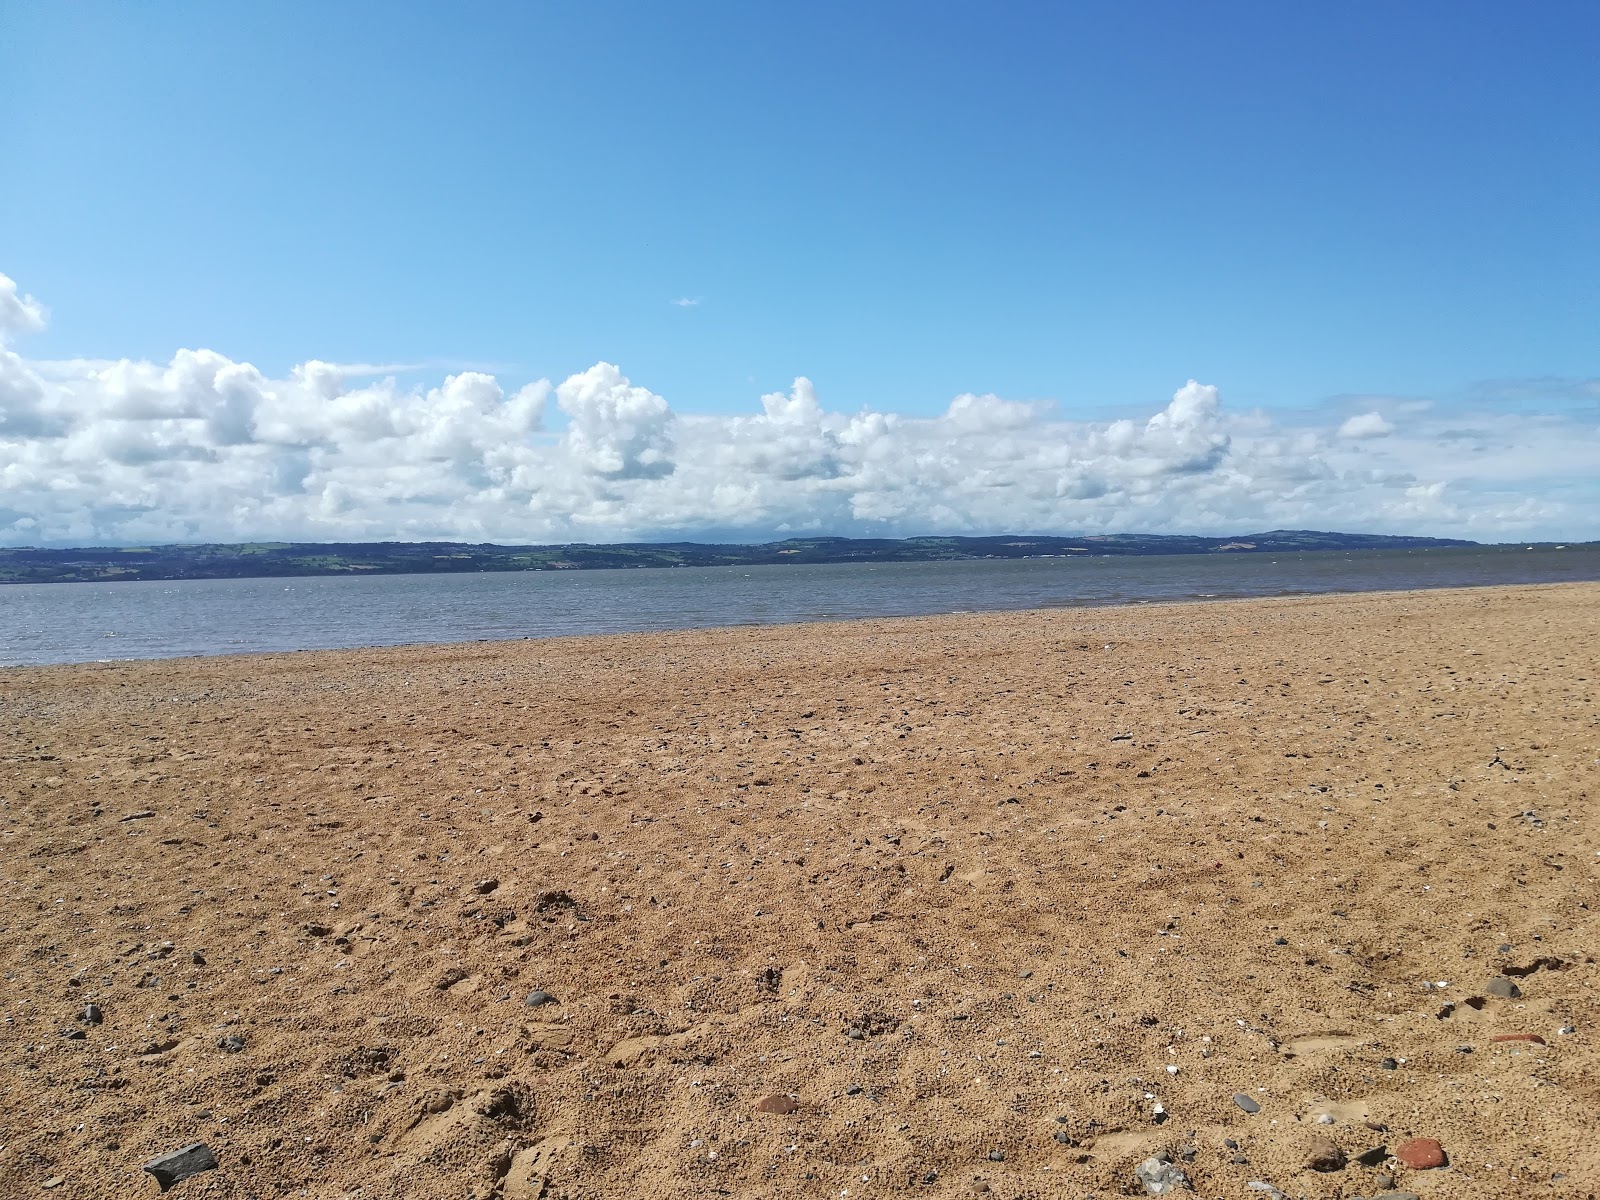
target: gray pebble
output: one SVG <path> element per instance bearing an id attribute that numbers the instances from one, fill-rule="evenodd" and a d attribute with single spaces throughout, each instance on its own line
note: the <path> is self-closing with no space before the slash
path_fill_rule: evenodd
<path id="1" fill-rule="evenodd" d="M 542 990 L 535 990 L 528 995 L 525 1002 L 527 1006 L 536 1007 L 560 1003 L 554 996 Z"/>
<path id="2" fill-rule="evenodd" d="M 1184 1172 L 1171 1162 L 1170 1154 L 1165 1151 L 1160 1151 L 1138 1165 L 1134 1171 L 1135 1176 L 1149 1195 L 1167 1195 L 1190 1190 L 1189 1180 Z"/>
<path id="3" fill-rule="evenodd" d="M 1234 1093 L 1232 1098 L 1235 1105 L 1247 1113 L 1254 1114 L 1260 1112 L 1260 1105 L 1244 1092 Z"/>
<path id="4" fill-rule="evenodd" d="M 218 1040 L 217 1047 L 226 1053 L 238 1053 L 246 1050 L 246 1041 L 242 1036 L 235 1034 L 230 1034 Z"/>
<path id="5" fill-rule="evenodd" d="M 1270 1183 L 1263 1181 L 1256 1180 L 1247 1182 L 1246 1187 L 1251 1190 L 1266 1193 L 1273 1200 L 1285 1200 L 1285 1194 Z"/>
<path id="6" fill-rule="evenodd" d="M 1504 977 L 1496 977 L 1489 980 L 1485 985 L 1483 989 L 1486 995 L 1502 998 L 1516 999 L 1521 998 L 1522 993 L 1518 985 Z"/>
<path id="7" fill-rule="evenodd" d="M 996 1162 L 1002 1162 L 1006 1160 L 1003 1151 L 997 1150 L 989 1152 L 988 1157 L 989 1161 Z"/>
<path id="8" fill-rule="evenodd" d="M 102 1023 L 103 1019 L 103 1012 L 98 1005 L 91 1003 L 86 1005 L 83 1011 L 82 1018 L 85 1023 L 93 1025 L 98 1025 Z"/>
<path id="9" fill-rule="evenodd" d="M 846 1037 L 852 1040 L 865 1040 L 865 1032 L 858 1028 L 852 1027 L 846 1030 Z"/>
<path id="10" fill-rule="evenodd" d="M 153 1175 L 163 1193 L 175 1184 L 204 1171 L 216 1169 L 218 1165 L 211 1151 L 205 1144 L 197 1142 L 156 1158 L 143 1166 L 143 1170 Z"/>

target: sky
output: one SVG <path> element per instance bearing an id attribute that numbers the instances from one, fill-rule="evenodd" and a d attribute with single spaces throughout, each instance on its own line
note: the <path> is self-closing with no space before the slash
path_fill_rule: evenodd
<path id="1" fill-rule="evenodd" d="M 241 539 L 757 540 L 794 533 L 1236 532 L 1303 527 L 1509 540 L 1600 538 L 1600 237 L 1600 7 L 1591 3 L 1181 4 L 719 3 L 131 5 L 10 0 L 0 22 L 0 545 L 108 544 Z"/>

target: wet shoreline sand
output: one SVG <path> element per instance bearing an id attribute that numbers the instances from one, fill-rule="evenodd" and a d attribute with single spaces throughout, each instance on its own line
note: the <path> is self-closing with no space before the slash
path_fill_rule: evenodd
<path id="1" fill-rule="evenodd" d="M 1383 1171 L 1420 1196 L 1587 1195 L 1600 1187 L 1594 1144 L 1597 905 L 1600 584 L 1578 584 L 1001 613 L 517 642 L 8 669 L 0 674 L 0 920 L 7 1026 L 0 1047 L 0 1192 L 101 1197 L 156 1191 L 140 1163 L 202 1140 L 221 1164 L 173 1193 L 233 1197 L 851 1195 L 1107 1196 L 1139 1191 L 1133 1167 L 1165 1149 L 1201 1196 L 1245 1195 L 1252 1180 L 1312 1198 L 1378 1194 Z M 1411 1137 L 1440 1139 L 1450 1165 L 1414 1171 L 1385 1156 Z M 1349 1160 L 1333 1171 L 1310 1170 L 1320 1136 Z"/>

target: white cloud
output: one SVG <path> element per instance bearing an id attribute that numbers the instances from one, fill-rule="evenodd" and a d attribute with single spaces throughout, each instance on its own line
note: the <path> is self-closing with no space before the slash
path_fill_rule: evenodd
<path id="1" fill-rule="evenodd" d="M 1348 439 L 1369 439 L 1385 437 L 1394 432 L 1394 426 L 1379 413 L 1374 410 L 1348 418 L 1339 428 L 1338 436 Z"/>
<path id="2" fill-rule="evenodd" d="M 0 339 L 10 332 L 37 332 L 43 329 L 45 324 L 45 313 L 43 307 L 30 295 L 20 295 L 13 279 L 0 272 Z"/>
<path id="3" fill-rule="evenodd" d="M 804 531 L 887 536 L 934 532 L 1062 531 L 1244 532 L 1282 526 L 1427 533 L 1481 538 L 1590 535 L 1600 502 L 1600 433 L 1584 382 L 1461 405 L 1410 404 L 1398 429 L 1375 410 L 1344 419 L 1350 411 L 1231 412 L 1215 387 L 1190 381 L 1143 419 L 1076 421 L 1053 405 L 963 393 L 933 416 L 830 411 L 810 379 L 762 397 L 745 416 L 686 413 L 605 362 L 553 384 L 542 380 L 511 391 L 486 371 L 460 370 L 428 384 L 403 383 L 372 368 L 307 361 L 279 379 L 208 350 L 180 350 L 166 363 L 120 360 L 30 361 L 13 349 L 18 338 L 43 327 L 44 308 L 0 275 L 0 543 L 69 544 L 269 538 L 595 541 L 690 537 L 757 538 Z M 1532 395 L 1566 396 L 1535 412 Z"/>
<path id="4" fill-rule="evenodd" d="M 700 298 L 690 297 L 685 296 L 673 299 L 670 303 L 674 306 L 682 308 L 692 308 L 700 306 L 702 302 Z"/>

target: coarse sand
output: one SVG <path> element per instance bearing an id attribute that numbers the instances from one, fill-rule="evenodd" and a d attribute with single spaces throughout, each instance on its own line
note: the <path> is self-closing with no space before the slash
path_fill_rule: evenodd
<path id="1" fill-rule="evenodd" d="M 13 669 L 0 672 L 0 1196 L 121 1197 L 157 1194 L 147 1160 L 202 1141 L 219 1165 L 173 1186 L 174 1197 L 548 1198 L 1144 1195 L 1134 1169 L 1161 1151 L 1199 1197 L 1353 1197 L 1401 1189 L 1426 1198 L 1592 1196 L 1600 1189 L 1600 920 L 1600 585 L 1582 584 L 958 616 L 489 644 Z"/>

